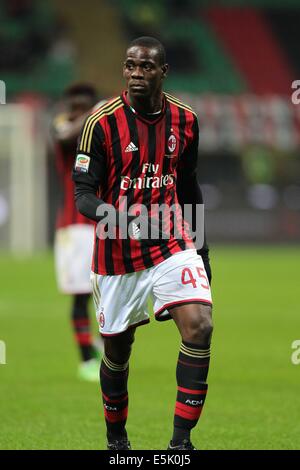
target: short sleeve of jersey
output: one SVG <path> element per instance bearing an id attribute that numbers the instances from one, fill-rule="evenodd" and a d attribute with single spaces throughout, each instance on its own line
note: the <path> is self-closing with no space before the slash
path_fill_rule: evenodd
<path id="1" fill-rule="evenodd" d="M 105 150 L 105 137 L 103 129 L 98 121 L 93 121 L 93 116 L 89 116 L 86 120 L 81 132 L 78 142 L 76 157 L 73 169 L 72 179 L 76 182 L 82 182 L 98 186 L 101 184 L 105 167 L 106 167 Z"/>

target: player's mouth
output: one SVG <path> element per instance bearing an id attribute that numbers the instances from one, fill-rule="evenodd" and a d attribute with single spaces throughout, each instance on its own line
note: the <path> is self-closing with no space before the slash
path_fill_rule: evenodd
<path id="1" fill-rule="evenodd" d="M 130 89 L 134 91 L 136 90 L 137 91 L 141 91 L 146 90 L 146 88 L 145 84 L 139 83 L 132 83 L 134 84 L 130 84 Z"/>

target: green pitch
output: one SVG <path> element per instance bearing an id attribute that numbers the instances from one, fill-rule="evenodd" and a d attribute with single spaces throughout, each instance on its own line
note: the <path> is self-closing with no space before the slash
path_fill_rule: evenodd
<path id="1" fill-rule="evenodd" d="M 208 397 L 200 424 L 193 434 L 193 443 L 201 449 L 300 449 L 300 367 L 291 363 L 291 343 L 300 337 L 299 284 L 299 249 L 279 247 L 227 248 L 212 248 L 214 312 L 215 329 L 213 343 Z M 69 298 L 57 294 L 51 253 L 30 259 L 14 260 L 5 255 L 0 256 L 1 271 L 0 320 L 0 340 L 5 341 L 7 349 L 7 365 L 0 365 L 0 449 L 105 449 L 105 434 L 99 386 L 80 382 L 76 379 L 77 357 L 69 323 Z M 160 323 L 154 322 L 138 329 L 131 364 L 129 389 L 130 393 L 128 432 L 134 449 L 165 449 L 170 438 L 175 395 L 175 370 L 179 341 L 176 329 L 171 322 Z"/>

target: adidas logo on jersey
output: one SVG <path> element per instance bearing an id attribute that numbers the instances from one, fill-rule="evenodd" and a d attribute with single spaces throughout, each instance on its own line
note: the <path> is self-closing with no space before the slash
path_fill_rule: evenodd
<path id="1" fill-rule="evenodd" d="M 138 151 L 138 146 L 137 148 L 133 142 L 129 142 L 131 143 L 126 147 L 125 152 L 131 152 Z"/>
<path id="2" fill-rule="evenodd" d="M 137 224 L 134 222 L 132 222 L 132 235 L 135 240 L 140 240 L 141 236 L 141 231 Z"/>

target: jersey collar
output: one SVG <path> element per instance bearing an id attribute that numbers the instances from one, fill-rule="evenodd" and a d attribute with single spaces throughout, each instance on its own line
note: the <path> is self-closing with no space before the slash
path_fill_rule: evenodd
<path id="1" fill-rule="evenodd" d="M 163 102 L 162 109 L 157 118 L 155 119 L 149 119 L 144 115 L 139 114 L 129 103 L 128 98 L 128 94 L 127 90 L 126 90 L 122 92 L 121 98 L 124 103 L 135 116 L 137 118 L 147 124 L 151 125 L 155 124 L 161 120 L 165 114 L 166 108 L 166 98 L 164 94 L 163 95 Z"/>

